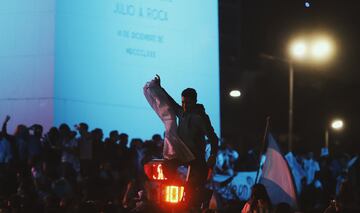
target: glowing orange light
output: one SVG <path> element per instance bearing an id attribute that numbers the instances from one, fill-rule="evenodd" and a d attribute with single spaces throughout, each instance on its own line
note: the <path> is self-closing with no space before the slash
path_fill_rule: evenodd
<path id="1" fill-rule="evenodd" d="M 154 180 L 166 180 L 166 177 L 164 176 L 162 168 L 162 164 L 155 164 L 152 166 L 156 168 L 155 171 L 157 172 L 154 172 L 153 177 Z"/>
<path id="2" fill-rule="evenodd" d="M 147 177 L 151 180 L 158 180 L 162 181 L 163 180 L 167 180 L 167 179 L 164 174 L 163 170 L 162 163 L 156 162 L 149 162 L 144 165 L 144 170 Z"/>
<path id="3" fill-rule="evenodd" d="M 177 203 L 181 201 L 184 193 L 184 187 L 182 186 L 166 186 L 165 191 L 165 201 L 168 202 L 173 203 Z"/>

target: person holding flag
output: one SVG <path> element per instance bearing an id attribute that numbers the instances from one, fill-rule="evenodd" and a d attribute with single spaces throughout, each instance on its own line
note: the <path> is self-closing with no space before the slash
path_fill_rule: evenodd
<path id="1" fill-rule="evenodd" d="M 270 132 L 268 132 L 270 118 L 268 116 L 263 141 L 263 147 L 265 151 L 265 161 L 262 165 L 262 168 L 258 170 L 258 173 L 256 177 L 256 181 L 264 186 L 269 197 L 271 202 L 272 206 L 277 207 L 275 206 L 285 204 L 291 206 L 291 208 L 295 210 L 298 209 L 296 189 L 291 171 L 277 144 L 276 140 Z M 261 161 L 259 159 L 259 168 L 261 167 L 260 165 Z M 261 173 L 259 180 L 258 178 L 260 171 Z M 260 153 L 260 157 L 263 157 L 262 153 Z"/>
<path id="2" fill-rule="evenodd" d="M 156 77 L 144 86 L 144 94 L 149 103 L 164 123 L 166 128 L 163 154 L 166 161 L 164 170 L 165 176 L 174 172 L 179 165 L 189 165 L 190 171 L 188 177 L 186 199 L 189 203 L 189 207 L 196 211 L 201 208 L 207 208 L 212 192 L 205 187 L 207 181 L 212 168 L 216 161 L 216 156 L 218 149 L 218 138 L 211 124 L 209 117 L 206 113 L 203 105 L 197 103 L 197 94 L 196 90 L 192 88 L 184 89 L 181 95 L 182 101 L 181 105 L 177 104 L 175 100 L 161 87 L 160 78 L 157 74 Z M 211 152 L 207 160 L 205 156 L 206 150 L 206 142 L 205 137 L 207 137 L 211 145 Z M 175 122 L 178 117 L 178 124 Z"/>
<path id="3" fill-rule="evenodd" d="M 271 202 L 269 196 L 265 187 L 263 184 L 258 183 L 254 185 L 253 184 L 251 195 L 249 201 L 247 201 L 242 210 L 241 213 L 250 213 L 254 212 L 269 213 L 271 212 L 272 208 Z"/>

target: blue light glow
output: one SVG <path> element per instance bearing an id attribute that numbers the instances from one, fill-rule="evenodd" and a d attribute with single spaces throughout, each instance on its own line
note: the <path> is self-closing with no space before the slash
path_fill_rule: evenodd
<path id="1" fill-rule="evenodd" d="M 194 87 L 198 92 L 198 101 L 204 105 L 218 134 L 220 129 L 219 95 L 218 8 L 216 0 L 204 0 L 198 1 L 184 0 L 180 1 L 142 0 L 137 1 L 123 0 L 98 1 L 92 0 L 62 0 L 56 2 L 56 28 L 55 51 L 56 58 L 55 69 L 55 124 L 66 122 L 72 125 L 82 121 L 87 122 L 91 128 L 99 127 L 104 129 L 106 135 L 111 128 L 127 133 L 132 137 L 150 138 L 152 134 L 157 133 L 161 134 L 164 130 L 163 124 L 150 107 L 143 96 L 142 89 L 143 85 L 157 74 L 161 76 L 163 86 L 179 103 L 181 91 L 188 87 Z"/>
<path id="2" fill-rule="evenodd" d="M 31 125 L 35 123 L 42 124 L 46 130 L 53 125 L 53 97 L 54 89 L 53 85 L 54 71 L 54 48 L 55 0 L 50 0 L 22 1 L 6 0 L 2 0 L 0 4 L 0 109 L 0 118 L 2 122 L 7 114 L 11 116 L 8 126 L 9 133 L 13 133 L 17 124 Z"/>

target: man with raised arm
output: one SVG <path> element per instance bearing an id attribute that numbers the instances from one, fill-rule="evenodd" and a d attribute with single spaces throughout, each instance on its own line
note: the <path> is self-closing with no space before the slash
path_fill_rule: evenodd
<path id="1" fill-rule="evenodd" d="M 184 89 L 181 95 L 182 101 L 181 105 L 177 104 L 174 100 L 161 86 L 160 77 L 157 75 L 152 81 L 152 83 L 158 86 L 163 92 L 167 98 L 166 102 L 169 106 L 170 110 L 175 113 L 175 114 L 178 119 L 178 124 L 176 130 L 177 135 L 190 151 L 193 156 L 191 160 L 184 163 L 190 165 L 190 174 L 189 176 L 186 197 L 190 207 L 196 209 L 200 209 L 201 205 L 206 206 L 211 196 L 211 192 L 205 188 L 205 185 L 208 177 L 209 169 L 211 170 L 216 161 L 216 156 L 218 148 L 218 138 L 211 124 L 209 117 L 206 113 L 203 105 L 197 103 L 197 94 L 196 90 L 192 88 Z M 183 162 L 177 158 L 167 160 L 167 167 L 174 172 L 174 168 Z M 207 161 L 205 157 L 206 139 L 207 138 L 211 145 L 211 153 Z"/>

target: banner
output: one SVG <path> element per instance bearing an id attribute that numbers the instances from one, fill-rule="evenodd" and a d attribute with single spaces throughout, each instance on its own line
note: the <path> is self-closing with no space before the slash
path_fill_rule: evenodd
<path id="1" fill-rule="evenodd" d="M 251 189 L 255 182 L 256 175 L 256 171 L 252 171 L 250 172 L 237 172 L 234 176 L 222 175 L 215 175 L 213 178 L 213 184 L 211 188 L 215 191 L 223 198 L 227 200 L 238 200 L 245 201 L 249 199 L 251 194 Z"/>

